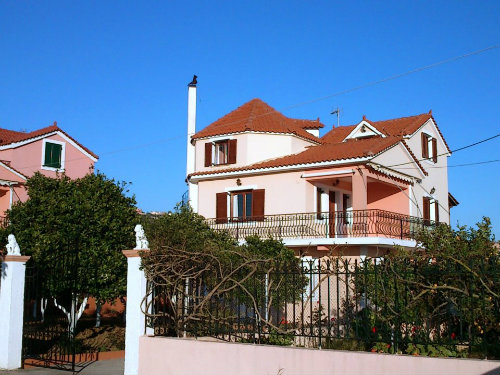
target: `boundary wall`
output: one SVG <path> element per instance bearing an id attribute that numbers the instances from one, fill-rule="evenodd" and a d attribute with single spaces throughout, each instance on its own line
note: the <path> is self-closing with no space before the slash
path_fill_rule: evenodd
<path id="1" fill-rule="evenodd" d="M 464 359 L 419 357 L 415 356 L 382 354 L 348 351 L 311 349 L 249 344 L 229 343 L 190 339 L 142 336 L 139 340 L 139 375 L 166 374 L 216 374 L 220 375 L 259 374 L 279 375 L 310 374 L 374 375 L 381 374 L 451 374 L 455 375 L 470 374 L 500 374 L 500 361 Z"/>

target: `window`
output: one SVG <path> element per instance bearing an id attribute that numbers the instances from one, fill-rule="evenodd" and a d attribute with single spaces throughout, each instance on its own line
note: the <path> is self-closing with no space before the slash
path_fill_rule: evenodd
<path id="1" fill-rule="evenodd" d="M 60 142 L 46 141 L 44 140 L 43 164 L 41 165 L 47 169 L 64 169 L 64 143 Z"/>
<path id="2" fill-rule="evenodd" d="M 237 140 L 231 140 L 228 139 L 214 142 L 209 142 L 205 143 L 205 167 L 209 167 L 215 165 L 221 165 L 232 164 L 236 163 Z"/>
<path id="3" fill-rule="evenodd" d="M 422 158 L 425 159 L 431 159 L 435 164 L 437 161 L 437 139 L 425 133 L 421 133 L 422 135 Z"/>
<path id="4" fill-rule="evenodd" d="M 230 221 L 246 221 L 250 220 L 255 221 L 260 221 L 264 220 L 264 213 L 265 189 L 256 189 L 254 190 L 247 190 L 219 193 L 216 194 L 216 223 L 228 223 L 228 217 Z"/>
<path id="5" fill-rule="evenodd" d="M 438 224 L 439 222 L 439 204 L 438 200 L 435 199 L 430 197 L 423 197 L 423 215 L 424 223 L 425 225 Z"/>
<path id="6" fill-rule="evenodd" d="M 224 140 L 226 141 L 215 142 L 214 145 L 214 158 L 213 163 L 214 165 L 227 164 L 228 162 L 228 140 Z"/>
<path id="7" fill-rule="evenodd" d="M 230 214 L 231 220 L 248 220 L 253 216 L 252 211 L 252 207 L 253 195 L 252 191 L 244 191 L 240 192 L 235 192 L 231 193 L 231 203 Z"/>

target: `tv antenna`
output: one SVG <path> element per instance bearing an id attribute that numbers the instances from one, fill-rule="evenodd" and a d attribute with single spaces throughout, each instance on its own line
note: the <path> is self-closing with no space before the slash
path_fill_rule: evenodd
<path id="1" fill-rule="evenodd" d="M 331 112 L 332 115 L 336 114 L 337 118 L 337 127 L 341 126 L 340 125 L 340 115 L 342 112 L 342 108 L 341 108 L 337 106 L 338 107 Z"/>

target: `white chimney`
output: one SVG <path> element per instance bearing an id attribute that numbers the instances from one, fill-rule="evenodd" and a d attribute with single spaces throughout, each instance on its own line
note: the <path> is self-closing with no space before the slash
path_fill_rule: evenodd
<path id="1" fill-rule="evenodd" d="M 197 77 L 195 74 L 192 81 L 188 85 L 188 105 L 187 128 L 187 148 L 186 171 L 186 177 L 195 171 L 195 146 L 191 141 L 192 137 L 196 132 L 196 103 Z M 189 202 L 194 212 L 198 212 L 198 185 L 194 183 L 188 182 L 188 186 Z"/>
<path id="2" fill-rule="evenodd" d="M 197 77 L 198 76 L 194 75 L 192 82 L 188 84 L 188 104 L 187 127 L 187 157 L 186 172 L 186 176 L 194 172 L 195 168 L 195 146 L 191 142 L 191 137 L 195 134 L 196 130 L 196 91 Z"/>

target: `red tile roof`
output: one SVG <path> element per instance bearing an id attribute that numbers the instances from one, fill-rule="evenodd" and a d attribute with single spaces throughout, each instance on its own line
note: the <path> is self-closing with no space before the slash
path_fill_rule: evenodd
<path id="1" fill-rule="evenodd" d="M 451 151 L 445 141 L 443 136 L 434 119 L 431 112 L 417 115 L 380 121 L 371 121 L 366 119 L 366 121 L 382 133 L 386 135 L 402 137 L 406 135 L 410 135 L 417 131 L 422 125 L 430 119 L 432 119 L 436 125 L 436 127 L 449 152 Z M 349 126 L 342 126 L 333 129 L 322 137 L 322 140 L 327 143 L 338 143 L 343 141 L 357 125 L 351 125 Z"/>
<path id="2" fill-rule="evenodd" d="M 259 99 L 253 99 L 234 110 L 228 114 L 212 123 L 202 130 L 196 133 L 192 138 L 196 139 L 226 134 L 237 133 L 248 131 L 274 133 L 293 134 L 314 142 L 318 144 L 322 143 L 321 139 L 314 136 L 304 129 L 318 129 L 325 126 L 317 120 L 308 120 L 292 119 L 285 116 L 261 100 Z"/>
<path id="3" fill-rule="evenodd" d="M 351 139 L 345 142 L 332 144 L 332 143 L 313 146 L 300 153 L 256 163 L 246 166 L 217 170 L 198 172 L 193 173 L 192 176 L 222 173 L 229 172 L 263 169 L 296 165 L 352 159 L 373 156 L 385 150 L 398 143 L 402 139 L 399 137 L 389 136 L 385 138 L 377 137 L 372 137 L 364 139 Z"/>
<path id="4" fill-rule="evenodd" d="M 384 137 L 379 136 L 344 140 L 353 130 L 358 125 L 341 126 L 333 129 L 321 138 L 322 144 L 309 147 L 300 153 L 264 161 L 241 167 L 220 169 L 193 173 L 192 176 L 196 176 L 212 174 L 290 166 L 295 165 L 354 159 L 374 156 L 401 142 L 408 151 L 415 162 L 426 176 L 428 174 L 412 151 L 410 150 L 403 137 L 414 133 L 431 118 L 434 120 L 430 112 L 419 115 L 381 121 L 372 121 L 364 119 L 386 136 Z M 252 105 L 265 106 L 274 110 L 258 99 L 254 99 L 233 112 L 212 124 L 215 128 L 220 127 L 232 120 L 231 127 L 235 126 L 236 121 L 244 122 L 243 118 L 248 118 L 248 112 Z M 237 114 L 243 117 L 227 117 L 233 114 Z M 200 135 L 204 130 L 194 135 L 198 137 L 206 135 Z M 262 116 L 262 122 L 266 122 L 265 116 Z M 244 107 L 246 111 L 238 111 Z M 278 116 L 286 117 L 277 112 Z"/>
<path id="5" fill-rule="evenodd" d="M 22 132 L 5 129 L 0 128 L 0 146 L 8 145 L 14 143 L 25 141 L 36 137 L 45 135 L 53 132 L 58 131 L 62 133 L 69 138 L 83 149 L 88 153 L 97 159 L 99 159 L 97 155 L 70 136 L 60 128 L 58 127 L 55 121 L 54 124 L 50 126 L 30 132 Z"/>

